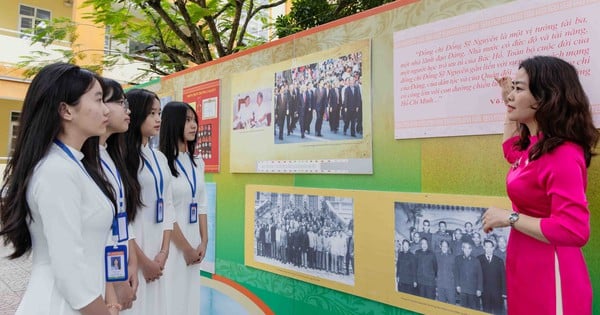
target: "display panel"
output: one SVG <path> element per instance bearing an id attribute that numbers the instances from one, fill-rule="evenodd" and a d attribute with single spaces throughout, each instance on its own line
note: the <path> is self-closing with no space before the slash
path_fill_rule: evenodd
<path id="1" fill-rule="evenodd" d="M 233 75 L 231 79 L 232 98 L 231 137 L 231 171 L 247 173 L 319 173 L 340 174 L 345 173 L 372 174 L 371 83 L 371 63 L 370 40 L 364 40 L 272 65 Z"/>

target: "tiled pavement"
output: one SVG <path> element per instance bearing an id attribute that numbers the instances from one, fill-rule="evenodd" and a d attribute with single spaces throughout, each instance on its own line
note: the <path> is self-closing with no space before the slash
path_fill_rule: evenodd
<path id="1" fill-rule="evenodd" d="M 31 267 L 31 259 L 29 256 L 20 258 L 15 260 L 10 260 L 5 257 L 12 252 L 11 248 L 5 247 L 0 237 L 0 315 L 12 315 L 14 314 L 28 283 Z M 4 173 L 5 164 L 0 162 L 0 174 Z"/>
<path id="2" fill-rule="evenodd" d="M 31 267 L 31 257 L 22 257 L 15 260 L 10 260 L 5 257 L 12 252 L 10 249 L 3 246 L 0 241 L 0 315 L 10 315 L 14 314 L 28 283 Z"/>

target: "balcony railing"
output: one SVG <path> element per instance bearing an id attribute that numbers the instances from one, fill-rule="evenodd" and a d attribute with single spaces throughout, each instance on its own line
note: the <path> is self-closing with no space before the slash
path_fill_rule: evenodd
<path id="1" fill-rule="evenodd" d="M 70 43 L 65 41 L 58 41 L 46 47 L 42 47 L 40 43 L 32 45 L 29 35 L 25 33 L 3 28 L 0 28 L 0 41 L 3 47 L 10 47 L 10 49 L 4 49 L 0 50 L 0 63 L 9 64 L 15 64 L 21 61 L 20 57 L 29 55 L 35 51 L 44 51 L 49 53 L 48 59 L 57 59 L 63 55 L 54 50 L 61 50 L 70 49 Z"/>
<path id="2" fill-rule="evenodd" d="M 31 41 L 28 34 L 4 28 L 0 28 L 0 43 L 2 43 L 2 47 L 10 47 L 10 49 L 0 49 L 0 65 L 4 65 L 13 66 L 22 61 L 21 56 L 29 56 L 35 51 L 44 51 L 50 53 L 45 59 L 49 61 L 62 59 L 65 55 L 55 50 L 71 50 L 71 43 L 66 41 L 58 41 L 46 47 L 42 47 L 40 43 L 32 45 Z M 131 61 L 121 58 L 112 69 L 104 69 L 103 75 L 114 79 L 121 82 L 132 82 L 141 74 L 140 69 L 145 67 L 145 63 L 138 61 Z M 90 48 L 84 51 L 92 51 Z"/>

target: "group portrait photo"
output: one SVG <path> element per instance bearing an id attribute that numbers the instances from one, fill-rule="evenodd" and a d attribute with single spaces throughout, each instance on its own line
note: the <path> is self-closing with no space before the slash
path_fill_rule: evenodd
<path id="1" fill-rule="evenodd" d="M 353 285 L 355 272 L 354 265 L 354 205 L 352 198 L 345 197 L 266 192 L 256 192 L 254 215 L 254 260 L 258 262 L 300 273 L 349 285 Z"/>
<path id="2" fill-rule="evenodd" d="M 482 231 L 481 217 L 487 208 L 440 204 L 395 202 L 395 249 L 396 291 L 496 315 L 506 314 L 505 266 L 506 250 L 509 229 L 496 229 L 487 234 Z"/>
<path id="3" fill-rule="evenodd" d="M 362 52 L 355 52 L 349 54 L 312 63 L 275 73 L 274 89 L 275 137 L 275 144 L 319 141 L 332 141 L 358 139 L 363 137 L 362 57 Z"/>

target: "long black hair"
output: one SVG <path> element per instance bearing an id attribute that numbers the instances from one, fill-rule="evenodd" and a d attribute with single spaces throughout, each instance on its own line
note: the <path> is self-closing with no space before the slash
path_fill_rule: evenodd
<path id="1" fill-rule="evenodd" d="M 89 71 L 72 64 L 64 63 L 54 63 L 43 68 L 32 81 L 26 94 L 19 122 L 20 127 L 17 136 L 15 149 L 5 169 L 0 202 L 0 219 L 1 227 L 0 234 L 4 239 L 4 245 L 12 244 L 15 250 L 8 258 L 18 258 L 31 250 L 32 242 L 28 224 L 32 220 L 31 211 L 26 199 L 27 190 L 34 170 L 39 161 L 46 155 L 54 140 L 62 130 L 62 119 L 59 114 L 59 108 L 63 102 L 73 107 L 79 104 L 81 96 L 91 89 L 95 82 L 101 82 L 100 77 Z M 89 174 L 107 197 L 115 204 L 114 196 L 111 192 L 110 185 L 100 171 L 99 154 L 99 148 L 97 144 L 93 147 L 93 140 L 88 139 L 81 148 L 84 155 L 83 164 Z"/>
<path id="2" fill-rule="evenodd" d="M 125 145 L 125 164 L 127 171 L 133 182 L 137 187 L 141 187 L 138 177 L 138 171 L 140 167 L 142 157 L 141 152 L 142 141 L 141 126 L 151 112 L 154 101 L 156 100 L 160 101 L 157 95 L 153 92 L 143 89 L 132 89 L 125 94 L 129 104 L 130 112 L 130 122 L 128 131 L 124 133 Z M 138 205 L 141 205 L 141 200 L 138 198 Z"/>
<path id="3" fill-rule="evenodd" d="M 193 113 L 196 124 L 198 124 L 198 118 L 196 113 L 188 103 L 174 101 L 166 104 L 162 112 L 160 134 L 159 141 L 160 139 L 159 149 L 167 158 L 169 167 L 173 176 L 178 177 L 179 173 L 175 166 L 175 161 L 179 153 L 179 147 L 178 145 L 180 141 L 185 141 L 187 146 L 187 152 L 194 166 L 196 166 L 194 159 L 194 155 L 197 138 L 197 133 L 195 136 L 193 141 L 186 141 L 184 137 L 184 131 L 187 118 L 187 113 L 190 109 Z"/>
<path id="4" fill-rule="evenodd" d="M 137 213 L 137 209 L 142 206 L 140 190 L 141 191 L 139 183 L 127 170 L 124 151 L 125 145 L 125 138 L 124 133 L 114 133 L 106 139 L 107 147 L 107 151 L 109 154 L 121 176 L 122 181 L 125 194 L 125 203 L 128 221 L 133 222 L 135 219 Z M 107 78 L 103 78 L 105 88 L 104 89 L 104 103 L 117 102 L 122 100 L 126 100 L 125 93 L 120 83 L 114 80 Z"/>
<path id="5" fill-rule="evenodd" d="M 542 136 L 532 148 L 529 155 L 529 160 L 534 160 L 546 153 L 550 152 L 565 141 L 575 142 L 582 147 L 586 163 L 588 167 L 594 154 L 593 150 L 597 143 L 600 135 L 593 122 L 589 100 L 581 84 L 575 67 L 560 58 L 548 56 L 536 56 L 520 62 L 519 69 L 523 67 L 529 78 L 529 89 L 538 104 L 534 117 Z M 530 132 L 527 128 L 521 128 L 521 138 L 516 144 L 521 150 L 525 150 L 530 144 L 529 138 Z"/>

